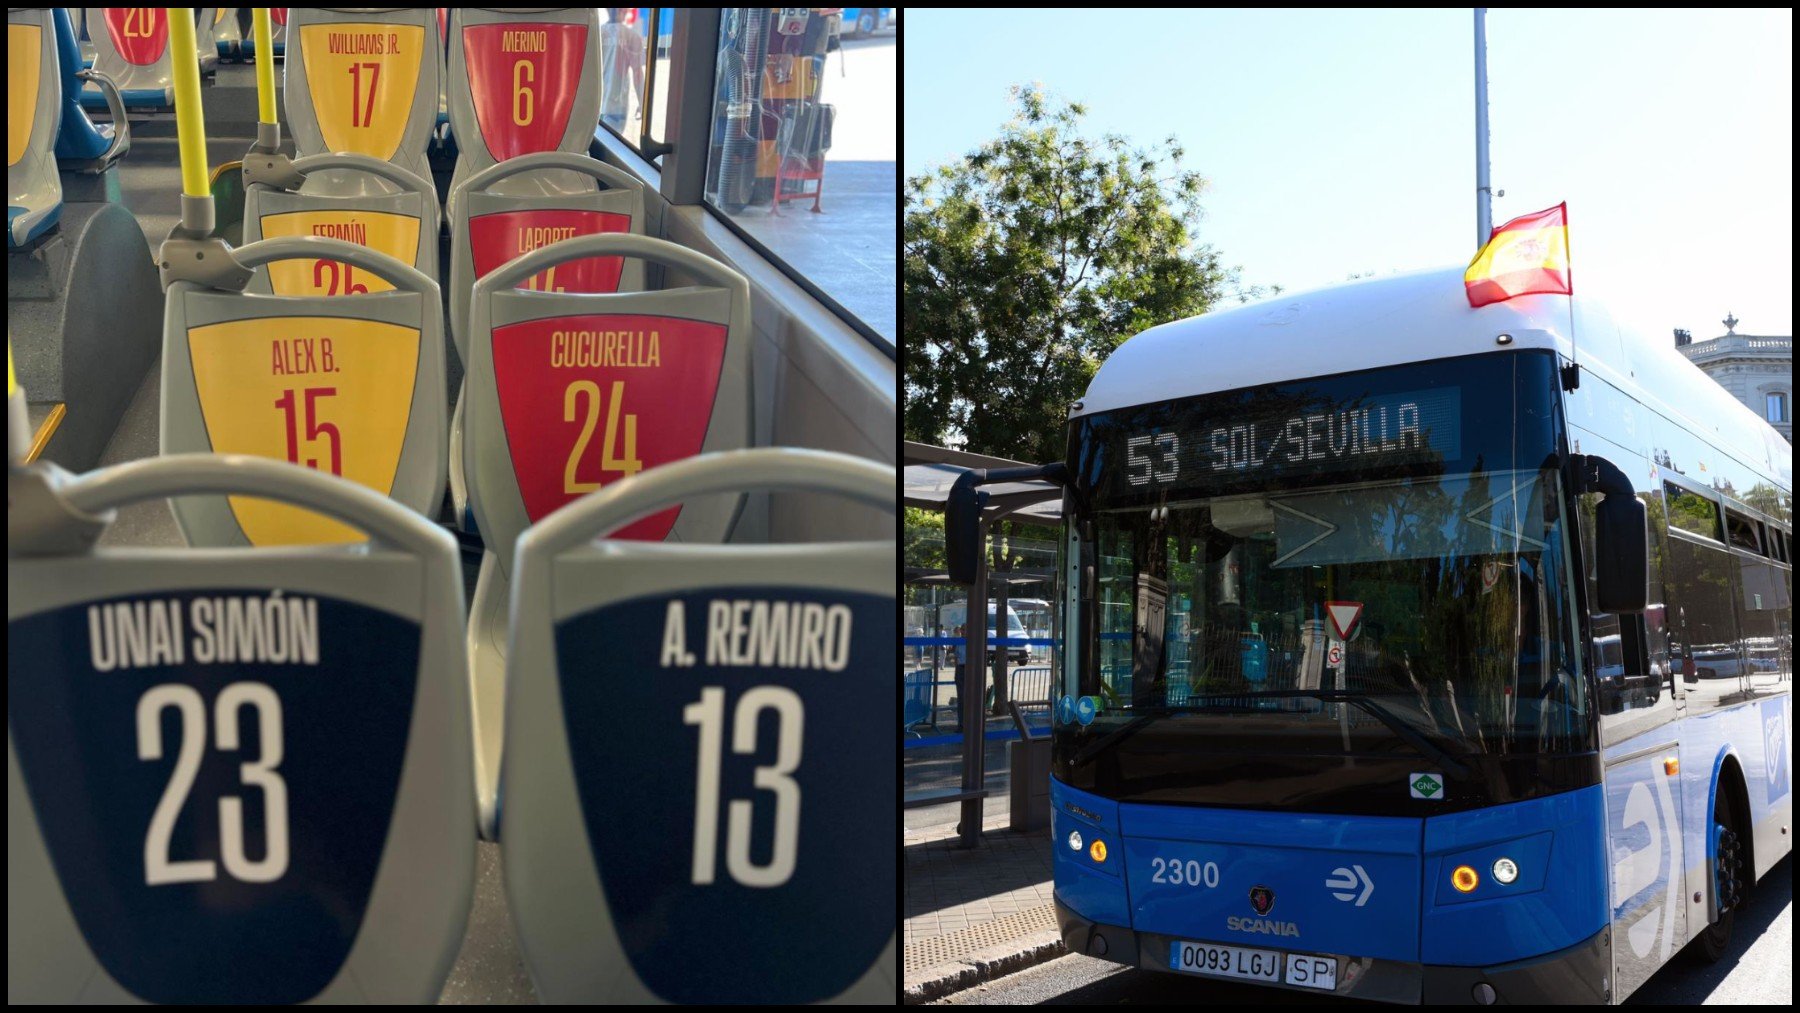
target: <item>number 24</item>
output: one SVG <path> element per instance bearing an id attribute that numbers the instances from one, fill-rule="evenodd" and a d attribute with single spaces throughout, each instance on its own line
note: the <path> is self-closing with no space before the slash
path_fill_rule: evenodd
<path id="1" fill-rule="evenodd" d="M 624 381 L 612 381 L 602 441 L 600 471 L 620 471 L 627 477 L 643 469 L 643 465 L 637 454 L 637 418 L 636 414 L 622 415 Z M 576 471 L 596 428 L 602 399 L 598 384 L 591 380 L 577 380 L 565 389 L 564 421 L 575 421 L 578 414 L 578 402 L 586 394 L 589 406 L 581 432 L 571 450 L 565 469 L 565 493 L 571 495 L 598 490 L 602 483 L 579 481 Z M 620 454 L 614 455 L 615 446 L 620 447 Z"/>

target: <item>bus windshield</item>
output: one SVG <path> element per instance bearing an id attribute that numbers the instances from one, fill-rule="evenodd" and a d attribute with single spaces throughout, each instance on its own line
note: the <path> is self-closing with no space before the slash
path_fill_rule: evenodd
<path id="1" fill-rule="evenodd" d="M 1077 457 L 1094 481 L 1083 528 L 1091 542 L 1092 583 L 1080 597 L 1093 615 L 1079 625 L 1079 663 L 1064 667 L 1067 695 L 1092 699 L 1092 720 L 1058 723 L 1058 776 L 1115 797 L 1217 802 L 1222 770 L 1260 758 L 1270 778 L 1294 771 L 1293 758 L 1307 754 L 1340 777 L 1361 758 L 1385 756 L 1418 771 L 1444 771 L 1489 758 L 1521 759 L 1590 749 L 1590 716 L 1576 643 L 1560 476 L 1543 427 L 1527 426 L 1521 440 L 1501 417 L 1515 412 L 1509 375 L 1477 400 L 1472 385 L 1426 393 L 1445 408 L 1417 439 L 1423 449 L 1398 476 L 1345 475 L 1323 483 L 1316 465 L 1303 477 L 1266 472 L 1259 491 L 1241 469 L 1210 469 L 1203 455 L 1152 457 L 1147 472 L 1169 478 L 1158 491 L 1107 482 L 1090 461 L 1115 434 L 1109 419 L 1077 433 Z M 1206 441 L 1203 397 L 1151 429 L 1150 446 Z M 1250 462 L 1277 459 L 1265 436 L 1244 440 Z M 1428 401 L 1410 394 L 1390 403 L 1389 433 L 1401 407 Z M 1237 419 L 1271 418 L 1235 396 Z M 1489 415 L 1486 435 L 1470 430 L 1475 410 Z M 1307 413 L 1287 390 L 1279 410 Z M 1360 404 L 1388 398 L 1359 392 Z M 1261 425 L 1288 428 L 1279 416 Z"/>

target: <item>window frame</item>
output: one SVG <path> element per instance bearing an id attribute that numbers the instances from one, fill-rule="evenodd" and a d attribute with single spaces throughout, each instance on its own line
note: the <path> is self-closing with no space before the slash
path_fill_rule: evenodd
<path id="1" fill-rule="evenodd" d="M 657 190 L 672 207 L 697 207 L 825 309 L 891 361 L 898 362 L 898 339 L 884 336 L 705 199 L 706 170 L 710 155 L 718 50 L 722 21 L 720 8 L 679 9 L 671 24 L 664 138 L 649 137 L 654 101 L 654 37 L 646 40 L 646 102 L 638 143 L 602 123 L 596 125 L 596 142 L 604 135 L 615 138 L 657 172 Z M 651 31 L 660 33 L 660 9 L 652 8 Z"/>
<path id="2" fill-rule="evenodd" d="M 1725 505 L 1723 510 L 1724 530 L 1727 545 L 1732 549 L 1756 556 L 1766 556 L 1766 551 L 1761 522 L 1749 513 L 1730 505 Z M 1740 540 L 1740 533 L 1751 541 L 1756 544 L 1746 544 Z"/>
<path id="3" fill-rule="evenodd" d="M 596 132 L 603 131 L 617 139 L 646 161 L 653 164 L 670 149 L 667 144 L 650 136 L 651 113 L 656 97 L 654 74 L 658 47 L 657 38 L 660 31 L 661 8 L 647 8 L 649 12 L 647 27 L 644 73 L 644 92 L 636 139 L 608 125 L 602 117 L 595 125 Z M 675 49 L 675 41 L 672 36 L 668 55 L 672 63 Z M 683 19 L 677 17 L 672 20 L 672 27 Z M 602 27 L 610 22 L 601 21 Z"/>
<path id="4" fill-rule="evenodd" d="M 719 222 L 733 234 L 872 344 L 891 360 L 898 361 L 898 338 L 891 339 L 881 334 L 774 251 L 707 199 L 703 174 L 697 191 L 690 202 L 704 209 L 714 221 Z M 710 161 L 711 114 L 716 100 L 717 82 L 716 75 L 708 78 L 711 85 L 704 104 L 707 144 L 702 150 L 701 162 Z M 708 46 L 712 66 L 716 69 L 722 22 L 715 20 Z M 677 114 L 672 104 L 669 115 L 672 122 Z M 896 212 L 898 216 L 898 190 L 895 191 Z M 896 297 L 898 279 L 896 274 Z"/>
<path id="5" fill-rule="evenodd" d="M 1686 480 L 1684 475 L 1679 481 L 1666 474 L 1662 476 L 1665 517 L 1665 526 L 1671 535 L 1680 535 L 1708 544 L 1728 548 L 1733 546 L 1727 541 L 1722 502 L 1717 492 Z M 1697 496 L 1709 503 L 1713 510 L 1713 535 L 1707 535 L 1678 526 L 1672 519 L 1672 510 L 1669 503 L 1671 493 Z"/>

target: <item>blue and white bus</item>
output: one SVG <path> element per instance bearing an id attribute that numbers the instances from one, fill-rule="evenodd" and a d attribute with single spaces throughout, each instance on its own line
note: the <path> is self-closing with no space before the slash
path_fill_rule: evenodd
<path id="1" fill-rule="evenodd" d="M 1153 328 L 1118 348 L 1071 410 L 1067 461 L 1044 470 L 1065 482 L 1061 650 L 1053 764 L 1056 911 L 1069 950 L 1128 965 L 1403 1003 L 1621 1002 L 1684 946 L 1717 960 L 1748 891 L 1791 848 L 1791 448 L 1774 430 L 1661 340 L 1636 332 L 1590 298 L 1534 295 L 1471 310 L 1458 271 L 1433 271 L 1300 294 Z"/>

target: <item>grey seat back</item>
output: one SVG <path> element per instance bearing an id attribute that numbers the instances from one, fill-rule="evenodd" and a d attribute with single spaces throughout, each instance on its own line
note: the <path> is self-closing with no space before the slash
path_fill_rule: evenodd
<path id="1" fill-rule="evenodd" d="M 210 37 L 220 58 L 238 59 L 243 55 L 242 46 L 247 34 L 240 22 L 237 8 L 211 8 L 213 15 L 208 32 L 204 26 L 201 35 L 202 39 Z"/>
<path id="2" fill-rule="evenodd" d="M 21 247 L 53 226 L 61 215 L 62 191 L 54 150 L 61 114 L 60 66 L 51 8 L 9 9 L 8 117 L 9 147 L 9 248 Z"/>
<path id="3" fill-rule="evenodd" d="M 117 86 L 128 108 L 173 106 L 173 69 L 167 9 L 161 8 L 86 8 L 88 33 L 95 47 L 94 69 L 109 77 Z M 95 104 L 104 104 L 96 91 L 92 96 Z"/>
<path id="4" fill-rule="evenodd" d="M 616 232 L 644 235 L 644 186 L 635 176 L 584 154 L 549 152 L 514 157 L 469 176 L 458 188 L 455 214 L 451 220 L 450 308 L 452 336 L 466 361 L 469 297 L 475 280 L 511 259 L 539 247 L 574 236 Z M 562 264 L 553 275 L 525 279 L 525 288 L 598 293 L 644 289 L 644 261 L 616 256 Z M 592 177 L 604 189 L 531 195 L 508 194 L 495 189 L 512 177 L 549 168 L 563 169 Z"/>
<path id="5" fill-rule="evenodd" d="M 752 402 L 748 283 L 738 272 L 690 249 L 644 236 L 610 233 L 567 239 L 512 260 L 475 282 L 470 314 L 463 451 L 471 508 L 503 575 L 510 572 L 511 548 L 526 527 L 589 491 L 694 454 L 749 446 Z M 657 291 L 601 294 L 518 290 L 523 281 L 570 261 L 609 256 L 636 258 L 664 265 L 673 286 Z M 710 543 L 726 540 L 742 498 L 722 497 L 673 508 L 625 527 L 619 537 Z"/>
<path id="6" fill-rule="evenodd" d="M 78 477 L 37 467 L 9 474 L 8 648 L 8 998 L 13 1003 L 423 1003 L 437 1000 L 464 935 L 475 875 L 469 708 L 461 641 L 462 599 L 456 544 L 438 527 L 364 488 L 302 468 L 251 458 L 187 455 L 135 461 Z M 194 493 L 263 495 L 324 512 L 368 532 L 368 546 L 207 552 L 93 547 L 117 505 Z"/>
<path id="7" fill-rule="evenodd" d="M 456 188 L 465 179 L 491 165 L 526 154 L 550 151 L 587 152 L 597 128 L 601 103 L 599 13 L 595 8 L 535 9 L 452 8 L 446 87 L 450 121 L 459 151 L 448 204 L 454 213 Z M 595 190 L 592 179 L 560 168 L 510 176 L 497 184 L 503 192 L 520 194 Z"/>
<path id="8" fill-rule="evenodd" d="M 207 73 L 215 70 L 220 58 L 215 44 L 209 36 L 210 28 L 218 19 L 219 9 L 211 8 L 191 8 L 195 22 L 195 42 L 198 65 L 202 73 Z"/>
<path id="9" fill-rule="evenodd" d="M 351 153 L 307 156 L 293 161 L 252 151 L 244 159 L 245 198 L 244 239 L 246 244 L 266 238 L 313 236 L 339 239 L 369 247 L 436 279 L 438 275 L 438 203 L 433 182 L 395 163 Z M 269 265 L 252 279 L 249 291 L 287 295 L 323 295 L 383 291 L 393 287 L 375 275 L 356 276 L 351 265 L 286 261 Z M 357 193 L 310 193 L 306 183 L 313 175 L 334 172 L 371 183 Z"/>
<path id="10" fill-rule="evenodd" d="M 894 541 L 789 545 L 709 545 L 595 540 L 634 518 L 681 501 L 766 488 L 842 495 L 892 511 L 897 507 L 892 467 L 832 452 L 767 448 L 707 455 L 665 466 L 586 497 L 529 530 L 519 542 L 509 637 L 500 838 L 509 908 L 539 996 L 552 1003 L 713 1003 L 892 1002 L 898 984 L 896 866 L 888 857 L 899 835 L 892 693 L 898 679 Z"/>
<path id="11" fill-rule="evenodd" d="M 426 516 L 435 516 L 446 483 L 447 423 L 441 302 L 436 280 L 367 247 L 321 237 L 265 239 L 233 251 L 238 263 L 252 269 L 285 261 L 348 266 L 386 281 L 393 290 L 365 294 L 285 296 L 221 290 L 192 280 L 173 280 L 166 292 L 161 397 L 161 452 L 208 452 L 246 454 L 302 464 L 352 479 Z M 175 502 L 176 519 L 191 546 L 225 546 L 326 543 L 360 539 L 353 529 L 324 517 L 281 504 L 241 497 L 183 497 Z"/>
<path id="12" fill-rule="evenodd" d="M 431 8 L 368 9 L 291 8 L 286 33 L 284 100 L 297 156 L 350 152 L 396 163 L 426 179 L 432 178 L 427 155 L 434 125 L 443 65 Z"/>

